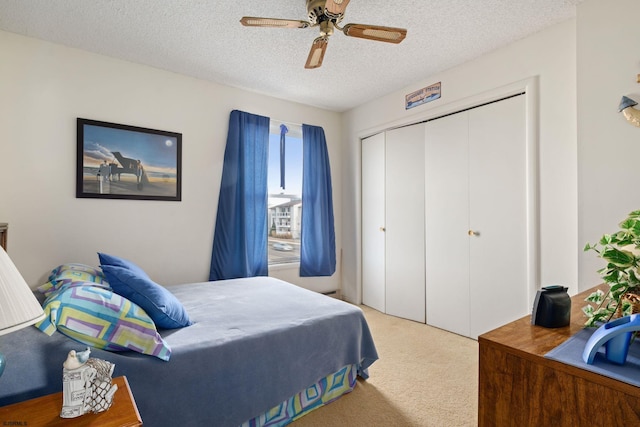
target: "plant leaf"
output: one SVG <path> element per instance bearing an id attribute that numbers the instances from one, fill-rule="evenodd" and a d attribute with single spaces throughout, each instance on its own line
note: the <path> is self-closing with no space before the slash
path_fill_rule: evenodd
<path id="1" fill-rule="evenodd" d="M 614 247 L 610 247 L 605 249 L 601 254 L 602 258 L 606 259 L 608 261 L 618 267 L 624 267 L 624 268 L 633 266 L 635 262 L 635 258 L 633 254 L 629 251 L 619 249 Z"/>
<path id="2" fill-rule="evenodd" d="M 599 289 L 589 295 L 585 300 L 586 301 L 597 303 L 601 303 L 603 300 L 604 292 Z"/>
<path id="3" fill-rule="evenodd" d="M 604 246 L 608 245 L 611 241 L 611 235 L 606 234 L 602 236 L 599 242 L 599 244 L 603 245 Z"/>

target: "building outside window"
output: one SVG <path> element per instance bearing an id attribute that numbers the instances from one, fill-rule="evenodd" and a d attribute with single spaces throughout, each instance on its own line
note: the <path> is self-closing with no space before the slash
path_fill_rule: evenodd
<path id="1" fill-rule="evenodd" d="M 270 128 L 268 172 L 268 253 L 269 265 L 294 263 L 298 263 L 300 259 L 300 240 L 302 205 L 302 167 L 303 163 L 302 150 L 302 126 L 286 124 L 288 130 L 285 141 L 285 186 L 281 188 L 280 171 L 280 122 L 272 120 Z"/>

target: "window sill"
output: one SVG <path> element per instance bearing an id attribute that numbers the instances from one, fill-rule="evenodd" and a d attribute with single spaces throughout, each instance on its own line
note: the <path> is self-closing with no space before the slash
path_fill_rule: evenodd
<path id="1" fill-rule="evenodd" d="M 290 263 L 272 264 L 268 265 L 269 272 L 270 271 L 277 271 L 288 270 L 299 269 L 301 263 L 297 262 L 292 262 Z"/>

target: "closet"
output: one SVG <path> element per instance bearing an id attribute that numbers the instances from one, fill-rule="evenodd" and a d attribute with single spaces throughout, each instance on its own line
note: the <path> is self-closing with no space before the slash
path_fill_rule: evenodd
<path id="1" fill-rule="evenodd" d="M 362 144 L 362 168 L 363 184 L 362 188 L 363 232 L 363 284 L 363 303 L 384 313 L 425 323 L 424 216 L 424 143 L 415 143 L 424 139 L 424 124 L 418 124 L 378 134 L 364 140 Z"/>
<path id="2" fill-rule="evenodd" d="M 529 313 L 528 264 L 528 180 L 531 174 L 527 157 L 525 96 L 519 95 L 429 121 L 384 132 L 362 141 L 363 303 L 386 313 L 422 322 L 463 335 L 475 338 L 480 334 Z"/>

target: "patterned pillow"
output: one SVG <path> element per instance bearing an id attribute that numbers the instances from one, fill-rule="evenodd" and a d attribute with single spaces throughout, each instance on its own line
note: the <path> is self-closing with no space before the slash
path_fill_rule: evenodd
<path id="1" fill-rule="evenodd" d="M 47 296 L 59 289 L 66 284 L 79 281 L 84 282 L 92 282 L 101 287 L 109 288 L 109 285 L 102 271 L 99 269 L 81 264 L 70 264 L 64 264 L 54 269 L 49 276 L 49 281 L 36 289 Z"/>
<path id="2" fill-rule="evenodd" d="M 53 280 L 61 273 L 67 271 L 76 271 L 89 273 L 95 276 L 101 276 L 102 274 L 101 270 L 98 268 L 84 264 L 76 263 L 67 263 L 59 266 L 52 270 L 48 278 L 49 281 Z"/>
<path id="3" fill-rule="evenodd" d="M 107 282 L 105 281 L 102 283 L 96 283 L 91 281 L 79 280 L 75 280 L 75 278 L 64 278 L 66 279 L 61 279 L 55 282 L 49 282 L 37 288 L 47 298 L 51 297 L 54 293 L 60 292 L 70 287 L 85 286 L 94 286 L 102 288 L 109 290 L 112 290 Z"/>
<path id="4" fill-rule="evenodd" d="M 157 357 L 168 362 L 171 352 L 170 347 L 157 332 L 155 325 L 143 309 L 125 298 L 106 289 L 91 285 L 65 287 L 54 293 L 45 301 L 43 308 L 47 317 L 35 326 L 48 335 L 52 335 L 56 330 L 82 343 L 110 351 L 123 351 L 130 350 Z"/>

